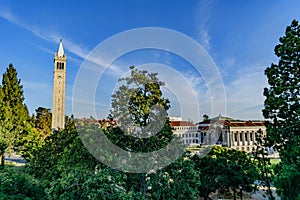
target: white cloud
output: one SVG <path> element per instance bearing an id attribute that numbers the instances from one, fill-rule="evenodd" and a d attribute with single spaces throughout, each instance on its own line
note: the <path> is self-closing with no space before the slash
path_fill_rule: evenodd
<path id="1" fill-rule="evenodd" d="M 46 83 L 36 82 L 32 82 L 22 81 L 22 83 L 24 87 L 25 88 L 29 90 L 33 90 L 44 91 L 46 91 L 44 90 L 50 88 L 49 85 L 45 84 Z"/>
<path id="2" fill-rule="evenodd" d="M 267 80 L 262 72 L 253 72 L 251 73 L 245 73 L 228 84 L 226 85 L 227 99 L 228 106 L 229 116 L 237 118 L 250 119 L 262 119 L 261 107 L 264 101 L 263 90 L 264 87 L 267 87 Z"/>
<path id="3" fill-rule="evenodd" d="M 50 42 L 57 43 L 61 38 L 62 37 L 58 34 L 53 32 L 49 32 L 49 30 L 45 31 L 43 31 L 39 28 L 33 25 L 25 23 L 19 19 L 8 10 L 0 7 L 0 17 L 1 17 L 12 23 L 29 31 L 35 35 L 36 36 L 40 38 Z M 71 40 L 64 37 L 63 41 L 64 47 L 65 49 L 83 59 L 86 59 L 90 52 L 90 49 L 87 48 L 79 45 Z M 99 66 L 102 69 L 106 67 L 106 63 L 105 58 L 89 56 L 88 58 L 90 62 L 92 62 L 97 65 L 97 68 L 92 70 L 99 70 Z M 119 75 L 123 73 L 123 72 L 119 67 L 114 65 L 110 65 L 109 67 L 112 71 L 111 75 Z M 47 48 L 39 47 L 43 50 L 48 52 Z"/>
<path id="4" fill-rule="evenodd" d="M 196 20 L 196 27 L 198 27 L 200 44 L 208 51 L 210 51 L 212 47 L 211 44 L 211 37 L 209 31 L 209 27 L 210 15 L 213 3 L 213 1 L 209 0 L 202 0 L 204 1 L 199 1 L 199 3 L 197 7 Z"/>
<path id="5" fill-rule="evenodd" d="M 211 41 L 211 36 L 209 34 L 208 30 L 205 29 L 205 27 L 202 27 L 202 30 L 200 30 L 200 42 L 207 51 L 209 51 L 211 48 L 210 39 Z"/>

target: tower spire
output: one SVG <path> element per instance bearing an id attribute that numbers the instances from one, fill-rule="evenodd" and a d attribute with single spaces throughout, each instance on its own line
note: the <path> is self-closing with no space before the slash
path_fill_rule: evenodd
<path id="1" fill-rule="evenodd" d="M 64 51 L 62 41 L 62 39 L 60 39 L 60 42 L 57 55 L 59 57 L 63 57 L 64 55 Z"/>

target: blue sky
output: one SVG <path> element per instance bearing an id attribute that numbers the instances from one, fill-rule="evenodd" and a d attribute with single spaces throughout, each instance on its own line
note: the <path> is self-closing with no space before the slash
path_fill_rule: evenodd
<path id="1" fill-rule="evenodd" d="M 64 48 L 67 55 L 67 90 L 66 111 L 68 115 L 72 114 L 73 86 L 80 67 L 85 58 L 97 45 L 116 34 L 132 29 L 146 27 L 160 27 L 174 30 L 184 34 L 198 42 L 207 52 L 216 64 L 223 82 L 226 94 L 226 111 L 215 110 L 211 111 L 209 92 L 201 76 L 193 71 L 193 67 L 183 59 L 169 52 L 150 50 L 138 51 L 124 55 L 113 63 L 118 68 L 120 73 L 107 73 L 104 78 L 107 91 L 99 89 L 96 93 L 97 118 L 102 118 L 108 115 L 112 90 L 117 85 L 116 80 L 127 71 L 129 65 L 142 65 L 146 63 L 159 63 L 175 69 L 178 73 L 183 75 L 198 99 L 200 108 L 198 114 L 180 113 L 180 99 L 176 99 L 176 95 L 166 89 L 165 93 L 171 100 L 172 109 L 169 115 L 181 115 L 185 119 L 199 120 L 203 114 L 214 115 L 220 113 L 234 118 L 247 119 L 262 119 L 261 109 L 263 108 L 263 88 L 267 86 L 267 81 L 264 75 L 264 69 L 277 59 L 274 54 L 274 48 L 278 41 L 279 37 L 284 35 L 285 28 L 294 19 L 300 20 L 300 4 L 297 0 L 291 1 L 263 1 L 259 0 L 247 1 L 222 0 L 210 1 L 195 0 L 181 1 L 161 0 L 111 1 L 36 1 L 16 1 L 2 0 L 0 4 L 0 73 L 4 72 L 9 63 L 13 63 L 24 86 L 26 102 L 31 113 L 39 106 L 52 108 L 53 64 L 54 53 L 58 50 L 59 38 L 63 39 Z M 186 103 L 181 109 L 194 109 Z M 90 113 L 82 111 L 81 116 L 89 116 Z M 177 84 L 170 79 L 170 84 Z"/>

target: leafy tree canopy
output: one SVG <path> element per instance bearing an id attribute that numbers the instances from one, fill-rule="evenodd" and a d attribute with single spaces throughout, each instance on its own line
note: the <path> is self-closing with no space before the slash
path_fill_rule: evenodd
<path id="1" fill-rule="evenodd" d="M 287 26 L 284 36 L 280 37 L 279 42 L 280 42 L 275 48 L 275 54 L 279 60 L 277 64 L 272 63 L 269 67 L 266 68 L 265 73 L 268 79 L 269 87 L 264 89 L 265 103 L 263 114 L 266 119 L 271 119 L 272 121 L 266 123 L 267 131 L 266 146 L 273 146 L 279 151 L 282 162 L 281 166 L 275 179 L 275 182 L 281 195 L 282 199 L 294 199 L 300 195 L 299 189 L 289 186 L 294 185 L 300 185 L 300 182 L 298 176 L 300 169 L 300 116 L 300 26 L 298 20 L 293 20 L 291 25 Z M 295 172 L 295 176 L 289 176 Z"/>

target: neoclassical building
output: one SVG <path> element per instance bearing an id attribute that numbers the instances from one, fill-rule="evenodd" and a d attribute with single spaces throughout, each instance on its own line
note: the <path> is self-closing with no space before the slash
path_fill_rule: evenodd
<path id="1" fill-rule="evenodd" d="M 198 127 L 197 125 L 192 123 L 193 122 L 186 121 L 182 121 L 182 119 L 180 118 L 170 118 L 170 125 L 173 129 L 173 133 L 181 138 L 184 144 L 187 145 L 187 146 L 200 144 L 200 135 L 198 131 Z"/>
<path id="2" fill-rule="evenodd" d="M 236 120 L 219 116 L 219 117 L 203 121 L 199 123 L 198 130 L 200 134 L 200 139 L 201 137 L 200 143 L 204 145 L 216 144 L 242 151 L 251 152 L 255 147 L 256 137 L 259 131 L 266 135 L 266 128 L 263 121 L 250 121 Z"/>

